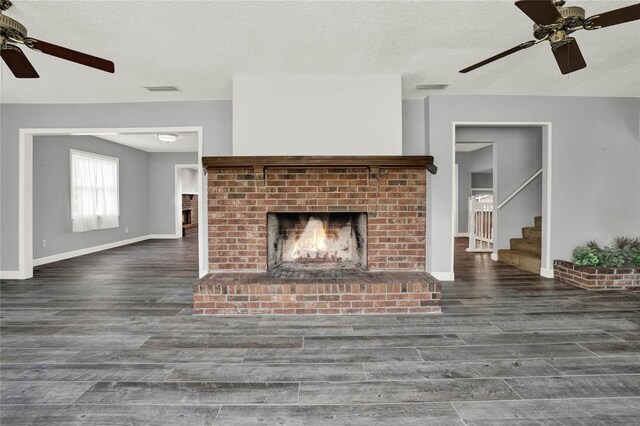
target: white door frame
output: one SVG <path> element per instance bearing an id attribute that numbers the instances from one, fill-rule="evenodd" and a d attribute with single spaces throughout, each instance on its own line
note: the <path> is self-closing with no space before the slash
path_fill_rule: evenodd
<path id="1" fill-rule="evenodd" d="M 456 201 L 455 204 L 454 217 L 456 218 L 454 221 L 454 235 L 459 236 L 459 193 L 459 165 L 455 162 L 455 158 L 457 154 L 454 150 L 454 165 L 455 169 L 454 176 L 453 195 Z"/>
<path id="2" fill-rule="evenodd" d="M 452 121 L 452 154 L 451 163 L 452 183 L 456 181 L 455 153 L 456 135 L 456 127 L 538 127 L 542 128 L 542 159 L 543 165 L 542 180 L 542 211 L 543 215 L 542 232 L 542 246 L 540 275 L 549 278 L 553 278 L 553 265 L 551 257 L 552 199 L 552 122 L 478 122 Z M 455 231 L 454 221 L 458 218 L 452 214 L 451 233 L 451 270 L 453 271 L 455 247 Z M 452 199 L 452 212 L 456 212 L 457 200 Z M 494 195 L 494 204 L 496 203 L 495 194 Z M 451 189 L 453 194 L 454 188 Z"/>
<path id="3" fill-rule="evenodd" d="M 125 128 L 112 127 L 108 128 L 19 128 L 19 164 L 18 177 L 19 181 L 18 214 L 18 270 L 15 279 L 27 279 L 33 277 L 33 137 L 48 135 L 70 135 L 74 133 L 156 133 L 179 132 L 195 132 L 198 136 L 198 174 L 200 178 L 198 182 L 199 208 L 199 217 L 206 218 L 207 206 L 207 199 L 202 195 L 207 193 L 207 183 L 204 175 L 201 161 L 203 150 L 203 126 L 198 126 L 173 127 Z M 201 277 L 208 273 L 208 251 L 206 226 L 201 226 L 198 231 L 199 263 L 199 276 Z"/>

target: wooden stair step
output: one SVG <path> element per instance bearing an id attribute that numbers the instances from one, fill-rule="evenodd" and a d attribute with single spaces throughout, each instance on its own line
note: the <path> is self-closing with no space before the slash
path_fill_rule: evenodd
<path id="1" fill-rule="evenodd" d="M 541 256 L 541 240 L 536 240 L 520 238 L 514 238 L 510 240 L 510 246 L 511 250 L 529 254 L 539 257 Z"/>
<path id="2" fill-rule="evenodd" d="M 541 240 L 541 233 L 542 233 L 541 229 L 533 227 L 526 227 L 522 228 L 522 234 L 525 239 L 537 240 Z"/>
<path id="3" fill-rule="evenodd" d="M 535 228 L 541 229 L 542 227 L 542 216 L 537 216 L 534 218 Z"/>
<path id="4" fill-rule="evenodd" d="M 536 274 L 540 273 L 541 262 L 540 257 L 526 253 L 508 249 L 498 250 L 498 255 L 499 261 Z"/>

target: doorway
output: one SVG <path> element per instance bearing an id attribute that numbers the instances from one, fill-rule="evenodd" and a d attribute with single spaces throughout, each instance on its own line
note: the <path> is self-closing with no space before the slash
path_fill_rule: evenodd
<path id="1" fill-rule="evenodd" d="M 466 251 L 485 253 L 481 256 L 495 260 L 509 254 L 511 239 L 522 239 L 520 233 L 525 234 L 524 228 L 528 228 L 526 238 L 536 231 L 538 262 L 534 273 L 549 277 L 553 274 L 550 249 L 551 150 L 551 123 L 454 123 L 454 151 L 455 189 L 459 194 L 454 200 L 455 208 L 453 241 L 454 253 L 459 253 L 461 245 L 465 244 Z M 474 227 L 480 230 L 480 236 L 489 238 L 476 245 L 470 238 Z M 530 249 L 530 240 L 521 245 Z"/>
<path id="2" fill-rule="evenodd" d="M 197 164 L 175 164 L 175 229 L 176 237 L 184 238 L 193 236 L 198 234 L 199 224 L 199 208 L 200 198 L 197 190 L 198 172 L 198 168 Z"/>
<path id="3" fill-rule="evenodd" d="M 33 185 L 33 147 L 34 137 L 43 136 L 121 135 L 150 134 L 171 133 L 190 132 L 195 133 L 197 155 L 198 159 L 202 157 L 202 127 L 159 127 L 155 128 L 76 128 L 54 129 L 20 129 L 19 140 L 19 249 L 18 257 L 19 267 L 16 279 L 25 279 L 33 277 L 33 266 L 103 250 L 121 245 L 116 243 L 104 244 L 78 250 L 74 250 L 34 260 Z M 204 276 L 208 270 L 206 239 L 206 229 L 199 229 L 198 236 L 198 276 Z M 203 177 L 202 166 L 198 164 L 198 170 L 197 191 L 198 195 L 206 194 L 206 181 Z M 206 197 L 199 197 L 198 213 L 202 218 L 206 213 Z M 149 233 L 136 237 L 141 241 L 145 239 L 162 238 L 167 238 L 167 235 L 156 235 Z M 171 212 L 171 219 L 175 215 Z"/>

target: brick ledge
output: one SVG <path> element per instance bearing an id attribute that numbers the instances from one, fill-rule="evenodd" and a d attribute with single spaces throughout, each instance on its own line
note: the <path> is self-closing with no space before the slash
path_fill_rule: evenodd
<path id="1" fill-rule="evenodd" d="M 589 290 L 623 290 L 640 291 L 640 268 L 612 268 L 592 267 L 577 265 L 571 262 L 560 260 L 554 260 L 554 278 L 560 281 Z"/>
<path id="2" fill-rule="evenodd" d="M 294 280 L 278 278 L 268 273 L 221 273 L 209 274 L 193 285 L 194 315 L 262 315 L 357 314 L 440 313 L 441 283 L 426 272 L 377 272 L 359 271 L 340 278 L 298 278 Z"/>

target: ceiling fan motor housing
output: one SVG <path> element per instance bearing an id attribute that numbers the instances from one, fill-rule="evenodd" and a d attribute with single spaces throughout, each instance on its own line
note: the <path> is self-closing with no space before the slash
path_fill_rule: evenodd
<path id="1" fill-rule="evenodd" d="M 576 6 L 570 6 L 568 7 L 559 7 L 558 10 L 563 19 L 555 24 L 543 25 L 533 24 L 534 32 L 534 37 L 539 40 L 542 40 L 560 29 L 567 34 L 569 34 L 581 28 L 585 19 L 585 11 L 583 8 Z"/>
<path id="2" fill-rule="evenodd" d="M 23 25 L 16 21 L 0 13 L 0 33 L 2 37 L 2 42 L 6 39 L 10 41 L 14 41 L 21 42 L 27 35 L 27 29 Z"/>

